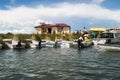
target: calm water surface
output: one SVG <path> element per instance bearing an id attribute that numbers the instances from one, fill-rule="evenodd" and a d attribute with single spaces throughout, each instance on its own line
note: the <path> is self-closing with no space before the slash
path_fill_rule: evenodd
<path id="1" fill-rule="evenodd" d="M 93 48 L 89 48 L 80 50 L 71 48 L 70 49 L 66 49 L 56 48 L 58 49 L 51 48 L 33 49 L 11 50 L 13 49 L 5 50 L 0 50 L 0 80 L 120 80 L 120 51 L 99 51 L 99 50 L 92 47 Z"/>

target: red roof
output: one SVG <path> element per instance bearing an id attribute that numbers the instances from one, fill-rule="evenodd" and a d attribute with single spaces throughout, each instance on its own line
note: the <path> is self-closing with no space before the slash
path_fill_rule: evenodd
<path id="1" fill-rule="evenodd" d="M 44 24 L 37 26 L 34 27 L 37 28 L 46 28 L 57 27 L 61 27 L 61 28 L 65 27 L 69 27 L 70 29 L 70 26 L 66 24 L 62 23 L 63 24 Z"/>

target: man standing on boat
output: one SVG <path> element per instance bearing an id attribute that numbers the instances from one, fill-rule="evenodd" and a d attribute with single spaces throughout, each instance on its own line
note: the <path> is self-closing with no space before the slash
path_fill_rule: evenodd
<path id="1" fill-rule="evenodd" d="M 81 49 L 79 48 L 83 47 L 82 40 L 83 42 L 83 39 L 81 35 L 80 38 L 78 40 L 78 48 Z"/>

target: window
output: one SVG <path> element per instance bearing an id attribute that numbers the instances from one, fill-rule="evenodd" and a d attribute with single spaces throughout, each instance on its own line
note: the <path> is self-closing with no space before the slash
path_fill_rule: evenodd
<path id="1" fill-rule="evenodd" d="M 42 32 L 46 32 L 46 28 L 42 28 Z"/>
<path id="2" fill-rule="evenodd" d="M 58 32 L 62 32 L 63 30 L 63 28 L 58 28 Z"/>
<path id="3" fill-rule="evenodd" d="M 102 33 L 101 35 L 100 33 L 100 38 L 114 38 L 114 34 L 112 33 Z"/>

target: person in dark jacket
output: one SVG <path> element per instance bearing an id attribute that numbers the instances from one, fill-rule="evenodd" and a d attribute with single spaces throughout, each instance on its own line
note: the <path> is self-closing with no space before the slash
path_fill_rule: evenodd
<path id="1" fill-rule="evenodd" d="M 78 41 L 78 47 L 79 49 L 84 47 L 84 45 L 82 43 L 83 39 L 81 38 L 79 38 Z"/>

